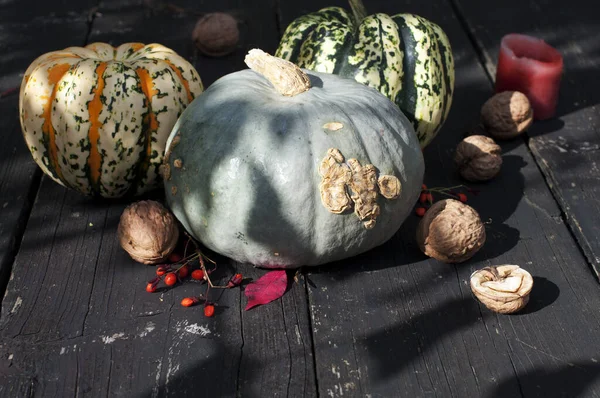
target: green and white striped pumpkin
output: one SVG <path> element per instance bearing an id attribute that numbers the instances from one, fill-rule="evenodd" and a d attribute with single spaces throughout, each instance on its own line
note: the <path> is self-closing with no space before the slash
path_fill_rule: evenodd
<path id="1" fill-rule="evenodd" d="M 436 135 L 446 119 L 451 105 L 454 86 L 454 68 L 452 52 L 447 36 L 439 26 L 424 18 L 411 14 L 386 15 L 381 13 L 367 16 L 360 0 L 350 0 L 354 16 L 340 7 L 330 7 L 299 17 L 287 27 L 275 55 L 295 63 L 300 67 L 316 71 L 335 74 L 355 80 L 378 90 L 399 106 L 413 124 L 422 148 L 426 146 Z"/>
<path id="2" fill-rule="evenodd" d="M 162 162 L 166 141 L 179 116 L 190 102 L 203 91 L 201 79 L 192 65 L 173 51 L 159 44 L 126 43 L 116 48 L 106 43 L 95 43 L 84 47 L 73 47 L 44 54 L 35 60 L 26 71 L 20 89 L 19 109 L 22 131 L 33 158 L 43 171 L 56 182 L 90 196 L 117 197 L 140 194 L 158 186 L 160 181 L 158 169 Z"/>

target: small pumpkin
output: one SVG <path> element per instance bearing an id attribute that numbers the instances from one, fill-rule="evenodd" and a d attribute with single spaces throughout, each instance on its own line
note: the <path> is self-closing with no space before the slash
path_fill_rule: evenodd
<path id="1" fill-rule="evenodd" d="M 44 54 L 35 60 L 26 71 L 20 89 L 19 108 L 22 131 L 33 158 L 43 171 L 55 181 L 90 196 L 119 197 L 128 194 L 136 195 L 157 187 L 159 180 L 158 168 L 162 162 L 166 141 L 177 119 L 187 105 L 203 91 L 201 79 L 192 65 L 173 51 L 159 44 L 126 43 L 116 48 L 106 43 L 95 43 L 82 47 L 73 47 Z"/>
<path id="2" fill-rule="evenodd" d="M 290 268 L 326 263 L 355 255 L 382 244 L 394 235 L 411 210 L 420 193 L 424 170 L 423 157 L 412 125 L 396 106 L 374 89 L 334 75 L 300 70 L 294 64 L 252 49 L 245 60 L 252 69 L 235 72 L 219 79 L 184 111 L 167 142 L 164 173 L 167 204 L 188 232 L 210 249 L 236 260 L 264 267 Z"/>
<path id="3" fill-rule="evenodd" d="M 396 103 L 413 124 L 422 147 L 426 146 L 437 134 L 447 117 L 450 109 L 454 87 L 454 63 L 451 47 L 446 35 L 438 25 L 422 17 L 411 14 L 399 14 L 391 16 L 382 13 L 367 15 L 361 0 L 349 0 L 352 14 L 339 7 L 329 7 L 297 18 L 286 29 L 275 55 L 295 63 L 300 67 L 320 72 L 331 73 L 350 78 L 376 89 Z"/>

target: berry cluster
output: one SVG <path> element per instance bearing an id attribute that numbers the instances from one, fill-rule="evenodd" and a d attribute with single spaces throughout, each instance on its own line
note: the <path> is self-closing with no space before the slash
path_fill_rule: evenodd
<path id="1" fill-rule="evenodd" d="M 150 293 L 156 292 L 161 282 L 168 287 L 173 287 L 179 283 L 183 283 L 189 277 L 195 281 L 200 281 L 206 284 L 206 292 L 198 296 L 190 297 L 186 297 L 181 301 L 181 305 L 185 307 L 190 307 L 200 303 L 204 304 L 204 316 L 211 317 L 214 315 L 216 303 L 208 300 L 209 294 L 211 288 L 224 289 L 233 288 L 241 285 L 243 281 L 243 275 L 238 273 L 231 277 L 225 286 L 218 286 L 213 284 L 210 278 L 210 274 L 216 269 L 216 263 L 208 258 L 197 249 L 195 253 L 188 256 L 175 253 L 171 254 L 168 259 L 169 263 L 157 266 L 156 271 L 156 277 L 146 283 L 146 291 Z M 214 265 L 213 269 L 207 269 L 205 263 L 206 259 Z"/>
<path id="2" fill-rule="evenodd" d="M 463 185 L 460 185 L 448 188 L 429 188 L 423 183 L 419 199 L 419 203 L 415 210 L 416 215 L 423 217 L 429 207 L 433 204 L 434 200 L 433 193 L 440 194 L 447 197 L 461 201 L 462 203 L 466 203 L 468 199 L 467 194 L 463 192 L 459 192 L 459 190 L 463 189 L 471 193 L 475 193 L 473 190 Z"/>

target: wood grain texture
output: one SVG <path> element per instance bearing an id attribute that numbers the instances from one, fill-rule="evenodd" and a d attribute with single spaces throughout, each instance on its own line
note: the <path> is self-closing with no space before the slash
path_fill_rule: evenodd
<path id="1" fill-rule="evenodd" d="M 239 289 L 211 293 L 210 300 L 218 300 L 217 312 L 214 318 L 204 318 L 202 307 L 184 308 L 179 305 L 182 298 L 203 293 L 205 287 L 194 281 L 151 294 L 144 291 L 145 281 L 153 278 L 155 267 L 137 264 L 120 248 L 115 230 L 121 213 L 127 203 L 105 203 L 93 202 L 44 179 L 30 219 L 2 308 L 0 328 L 0 366 L 1 394 L 17 391 L 33 391 L 40 396 L 90 393 L 104 395 L 149 396 L 198 396 L 198 390 L 209 396 L 263 396 L 274 393 L 280 396 L 315 396 L 314 373 L 305 289 L 298 284 L 279 302 L 247 312 L 242 311 L 246 300 Z M 220 265 L 214 280 L 222 282 L 235 272 L 242 272 L 249 278 L 257 279 L 264 272 L 245 265 L 229 264 L 226 258 L 216 257 Z M 58 377 L 63 372 L 71 377 Z"/>
<path id="2" fill-rule="evenodd" d="M 232 0 L 216 3 L 212 2 L 202 3 L 187 1 L 168 2 L 156 1 L 114 1 L 103 2 L 100 15 L 94 21 L 89 42 L 102 41 L 117 45 L 128 40 L 149 43 L 157 42 L 166 45 L 185 57 L 196 67 L 206 88 L 217 79 L 227 74 L 247 68 L 243 60 L 247 51 L 253 48 L 260 48 L 269 53 L 273 53 L 278 43 L 275 10 L 269 0 L 256 0 L 251 3 L 240 0 Z M 230 12 L 238 21 L 238 27 L 240 31 L 240 39 L 235 51 L 223 57 L 208 57 L 198 52 L 191 38 L 193 29 L 198 19 L 207 12 Z"/>
<path id="3" fill-rule="evenodd" d="M 597 186 L 600 160 L 600 83 L 595 76 L 600 65 L 600 47 L 595 39 L 598 35 L 597 17 L 592 9 L 593 3 L 583 0 L 574 0 L 565 8 L 560 2 L 521 1 L 513 0 L 494 6 L 494 13 L 490 12 L 490 6 L 476 1 L 466 0 L 456 0 L 458 8 L 486 58 L 490 60 L 487 73 L 494 79 L 500 41 L 506 33 L 517 32 L 527 34 L 543 39 L 562 53 L 564 61 L 564 68 L 556 117 L 551 120 L 534 123 L 529 133 L 529 146 L 561 207 L 569 226 L 583 249 L 596 275 L 600 277 L 600 209 L 599 191 Z M 512 20 L 509 25 L 496 22 L 508 19 Z M 556 7 L 560 12 L 547 12 Z"/>
<path id="4" fill-rule="evenodd" d="M 98 0 L 83 0 L 74 2 L 70 0 L 60 0 L 53 2 L 36 2 L 30 3 L 17 0 L 4 0 L 0 5 L 0 18 L 3 22 L 26 23 L 32 22 L 37 23 L 54 19 L 62 18 L 79 18 L 85 16 L 95 8 L 99 2 Z"/>
<path id="5" fill-rule="evenodd" d="M 454 266 L 424 258 L 415 244 L 414 233 L 419 218 L 411 216 L 392 240 L 368 253 L 309 273 L 308 277 L 316 286 L 309 289 L 319 392 L 321 396 L 458 396 L 597 396 L 600 389 L 600 368 L 598 364 L 600 318 L 594 309 L 600 304 L 599 288 L 561 216 L 561 212 L 532 156 L 522 141 L 502 143 L 504 164 L 500 175 L 489 183 L 469 185 L 480 193 L 469 196 L 469 202 L 487 223 L 488 240 L 482 250 L 470 261 Z M 455 146 L 477 122 L 481 105 L 493 93 L 489 80 L 468 38 L 449 4 L 431 1 L 399 5 L 381 1 L 367 3 L 370 12 L 414 12 L 440 24 L 450 38 L 456 63 L 456 91 L 450 116 L 439 135 L 425 151 L 426 183 L 429 187 L 447 187 L 464 183 L 458 177 L 451 159 Z M 530 302 L 522 314 L 509 316 L 493 314 L 474 299 L 468 285 L 470 274 L 485 265 L 518 264 L 533 273 L 535 283 Z M 300 5 L 281 4 L 282 27 L 302 12 L 318 10 L 327 4 L 314 1 Z M 344 1 L 330 3 L 345 6 Z"/>
<path id="6" fill-rule="evenodd" d="M 0 50 L 4 55 L 0 61 L 0 92 L 20 86 L 22 76 L 29 65 L 39 56 L 47 52 L 61 49 L 70 46 L 80 46 L 84 44 L 88 30 L 88 24 L 89 14 L 87 10 L 79 12 L 68 12 L 64 10 L 51 13 L 44 7 L 39 11 L 35 11 L 36 7 L 29 2 L 10 2 L 0 4 Z"/>
<path id="7" fill-rule="evenodd" d="M 38 185 L 42 173 L 33 160 L 23 138 L 19 121 L 18 106 L 19 88 L 23 74 L 31 62 L 39 56 L 49 51 L 84 43 L 88 29 L 86 13 L 67 13 L 66 9 L 56 5 L 55 14 L 49 15 L 45 5 L 39 8 L 29 7 L 22 2 L 5 1 L 0 4 L 0 51 L 3 55 L 0 61 L 0 93 L 9 92 L 5 96 L 0 95 L 0 124 L 3 129 L 0 139 L 0 294 L 3 294 L 10 275 L 10 269 L 24 230 Z M 23 20 L 26 15 L 29 20 Z"/>
<path id="8" fill-rule="evenodd" d="M 21 237 L 24 232 L 32 202 L 32 196 L 37 188 L 41 172 L 35 164 L 22 138 L 17 111 L 18 94 L 8 98 L 0 99 L 0 121 L 4 127 L 6 133 L 1 135 L 0 142 L 0 293 L 4 292 L 9 277 L 12 264 Z"/>
<path id="9" fill-rule="evenodd" d="M 313 270 L 281 300 L 244 312 L 246 300 L 240 289 L 223 291 L 214 318 L 203 317 L 201 307 L 182 308 L 180 299 L 203 292 L 198 283 L 191 282 L 150 295 L 144 291 L 145 281 L 153 277 L 155 268 L 134 263 L 118 245 L 115 228 L 126 201 L 92 201 L 43 178 L 15 263 L 0 317 L 0 396 L 237 396 L 248 397 L 279 396 L 416 396 L 498 397 L 573 396 L 600 396 L 600 291 L 586 261 L 563 220 L 561 212 L 529 150 L 520 140 L 502 144 L 504 162 L 501 174 L 491 182 L 472 186 L 480 191 L 468 199 L 487 224 L 488 242 L 471 261 L 452 267 L 424 257 L 415 245 L 414 232 L 419 219 L 412 215 L 393 239 L 368 253 Z M 276 20 L 282 27 L 300 14 L 344 1 L 309 1 L 299 4 L 280 2 L 276 10 L 269 1 L 231 2 L 209 5 L 188 1 L 175 3 L 192 14 L 156 6 L 157 2 L 108 0 L 95 18 L 89 40 L 161 42 L 194 62 L 207 86 L 225 73 L 243 68 L 244 50 L 258 46 L 271 53 L 277 44 Z M 477 120 L 481 104 L 492 94 L 489 79 L 449 3 L 431 0 L 401 5 L 381 0 L 367 3 L 370 12 L 416 12 L 442 25 L 453 45 L 457 71 L 456 94 L 448 122 L 426 151 L 426 182 L 431 188 L 460 184 L 451 159 L 456 144 Z M 535 282 L 530 302 L 522 313 L 510 316 L 493 314 L 473 299 L 467 282 L 472 271 L 486 265 L 518 263 L 533 274 Z M 236 13 L 244 33 L 238 51 L 218 60 L 197 54 L 188 36 L 199 13 L 216 10 L 215 6 Z M 262 271 L 215 256 L 219 264 L 218 280 L 239 271 L 252 278 L 261 277 Z M 574 109 L 568 117 L 590 117 L 587 109 Z M 579 155 L 570 149 L 564 158 L 575 163 Z M 27 175 L 15 162 L 11 176 Z"/>
<path id="10" fill-rule="evenodd" d="M 201 306 L 186 309 L 179 304 L 182 298 L 204 293 L 204 286 L 191 282 L 150 294 L 145 291 L 146 281 L 154 277 L 155 268 L 135 263 L 119 246 L 116 233 L 118 220 L 128 201 L 97 201 L 85 198 L 43 177 L 13 270 L 0 317 L 0 395 L 5 396 L 215 396 L 315 396 L 316 392 L 306 288 L 296 284 L 281 301 L 245 312 L 246 299 L 240 289 L 211 292 L 211 300 L 219 300 L 215 316 L 206 319 Z M 252 46 L 273 51 L 277 42 L 274 12 L 264 12 L 266 3 L 225 2 L 221 7 L 238 9 L 248 25 L 238 51 L 225 58 L 208 58 L 197 54 L 190 39 L 191 29 L 199 15 L 150 9 L 143 2 L 108 2 L 99 9 L 90 32 L 89 41 L 104 41 L 115 44 L 127 41 L 158 42 L 172 48 L 196 65 L 206 86 L 226 73 L 243 68 L 243 54 Z M 220 267 L 214 275 L 217 281 L 238 272 L 255 279 L 265 272 L 216 256 Z M 205 12 L 209 7 L 190 1 L 178 2 L 179 6 Z M 146 197 L 161 199 L 160 192 Z"/>

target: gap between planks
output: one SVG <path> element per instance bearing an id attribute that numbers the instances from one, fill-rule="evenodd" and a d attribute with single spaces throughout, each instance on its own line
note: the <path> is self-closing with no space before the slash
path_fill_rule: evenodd
<path id="1" fill-rule="evenodd" d="M 552 176 L 550 170 L 542 164 L 543 160 L 535 154 L 531 147 L 529 137 L 526 132 L 522 139 L 536 166 L 543 178 L 546 186 L 550 192 L 560 211 L 560 215 L 562 222 L 566 225 L 569 232 L 586 262 L 590 271 L 596 278 L 600 277 L 595 271 L 592 260 L 582 245 L 581 240 L 573 229 L 574 227 L 565 210 L 566 202 L 561 199 L 561 195 L 552 180 Z M 456 0 L 448 0 L 448 1 L 456 16 L 458 21 L 463 28 L 489 80 L 491 85 L 495 84 L 496 67 L 484 45 L 477 37 L 474 32 L 475 31 L 464 14 L 461 7 Z"/>
<path id="2" fill-rule="evenodd" d="M 37 198 L 43 176 L 42 171 L 37 167 L 32 177 L 25 201 L 12 234 L 13 242 L 9 248 L 6 255 L 0 264 L 0 291 L 1 303 L 5 294 L 10 277 L 12 273 L 12 268 L 16 257 L 20 249 L 22 239 L 24 234 L 35 203 Z M 100 0 L 98 1 L 95 6 L 87 12 L 87 31 L 82 44 L 84 46 L 88 44 L 89 38 L 92 31 L 93 22 L 96 18 L 96 13 L 100 4 Z"/>

